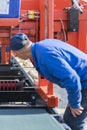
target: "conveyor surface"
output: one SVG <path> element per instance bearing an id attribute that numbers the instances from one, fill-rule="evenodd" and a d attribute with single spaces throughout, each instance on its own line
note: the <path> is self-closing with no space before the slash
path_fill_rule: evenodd
<path id="1" fill-rule="evenodd" d="M 63 130 L 60 125 L 55 119 L 50 116 L 45 109 L 38 109 L 32 108 L 34 109 L 26 108 L 9 108 L 5 109 L 7 108 L 3 109 L 4 108 L 0 109 L 0 130 Z"/>

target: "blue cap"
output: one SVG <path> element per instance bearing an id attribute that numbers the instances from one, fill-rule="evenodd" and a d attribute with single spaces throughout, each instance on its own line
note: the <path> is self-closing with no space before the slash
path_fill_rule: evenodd
<path id="1" fill-rule="evenodd" d="M 28 37 L 26 37 L 28 36 L 22 33 L 19 33 L 17 34 L 11 37 L 13 38 L 10 39 L 10 43 L 8 47 L 7 46 L 7 51 L 14 50 L 12 51 L 16 51 L 23 48 L 25 45 L 24 43 L 23 45 L 23 40 L 25 40 L 29 41 Z"/>

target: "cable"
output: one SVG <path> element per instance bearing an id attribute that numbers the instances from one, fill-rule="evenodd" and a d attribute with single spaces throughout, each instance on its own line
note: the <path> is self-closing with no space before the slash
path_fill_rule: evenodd
<path id="1" fill-rule="evenodd" d="M 66 43 L 66 34 L 64 26 L 64 24 L 61 18 L 60 17 L 60 21 L 62 26 L 64 36 L 64 40 Z"/>

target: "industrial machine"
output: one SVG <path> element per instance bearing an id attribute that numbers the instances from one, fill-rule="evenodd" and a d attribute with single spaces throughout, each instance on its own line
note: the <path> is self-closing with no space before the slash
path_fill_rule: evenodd
<path id="1" fill-rule="evenodd" d="M 39 129 L 43 130 L 44 129 L 61 130 L 65 129 L 59 123 L 58 121 L 54 121 L 52 117 L 56 117 L 56 119 L 59 119 L 59 117 L 55 111 L 54 108 L 58 106 L 58 98 L 55 94 L 53 88 L 53 83 L 50 82 L 40 75 L 38 73 L 38 77 L 37 79 L 33 79 L 25 70 L 18 60 L 13 56 L 11 52 L 7 52 L 6 48 L 9 44 L 10 37 L 17 33 L 22 32 L 26 34 L 29 38 L 31 41 L 36 42 L 43 39 L 50 38 L 60 39 L 67 42 L 72 45 L 75 46 L 86 53 L 87 53 L 87 46 L 86 42 L 87 28 L 86 29 L 87 23 L 87 4 L 86 0 L 0 0 L 0 108 L 4 108 L 0 110 L 0 119 L 1 121 L 3 117 L 4 122 L 0 126 L 1 129 L 6 130 L 13 128 L 16 129 L 26 130 L 30 128 L 32 130 Z M 15 124 L 15 121 L 17 125 L 16 125 L 11 126 L 11 122 Z M 22 126 L 21 122 L 23 122 L 24 126 Z M 56 115 L 57 116 L 52 116 L 52 115 Z M 38 82 L 35 81 L 38 80 Z M 21 119 L 24 118 L 23 120 Z M 49 122 L 48 124 L 46 123 Z"/>

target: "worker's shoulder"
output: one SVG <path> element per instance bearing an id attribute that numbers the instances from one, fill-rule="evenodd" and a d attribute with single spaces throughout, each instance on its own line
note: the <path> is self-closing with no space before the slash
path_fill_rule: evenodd
<path id="1" fill-rule="evenodd" d="M 62 40 L 50 38 L 49 38 L 42 40 L 42 42 L 64 42 Z"/>
<path id="2" fill-rule="evenodd" d="M 65 42 L 57 39 L 45 39 L 37 42 L 39 46 L 40 45 L 44 45 L 42 46 L 47 45 L 45 46 L 49 45 L 47 46 L 53 45 L 51 46 L 55 45 L 60 44 Z"/>

